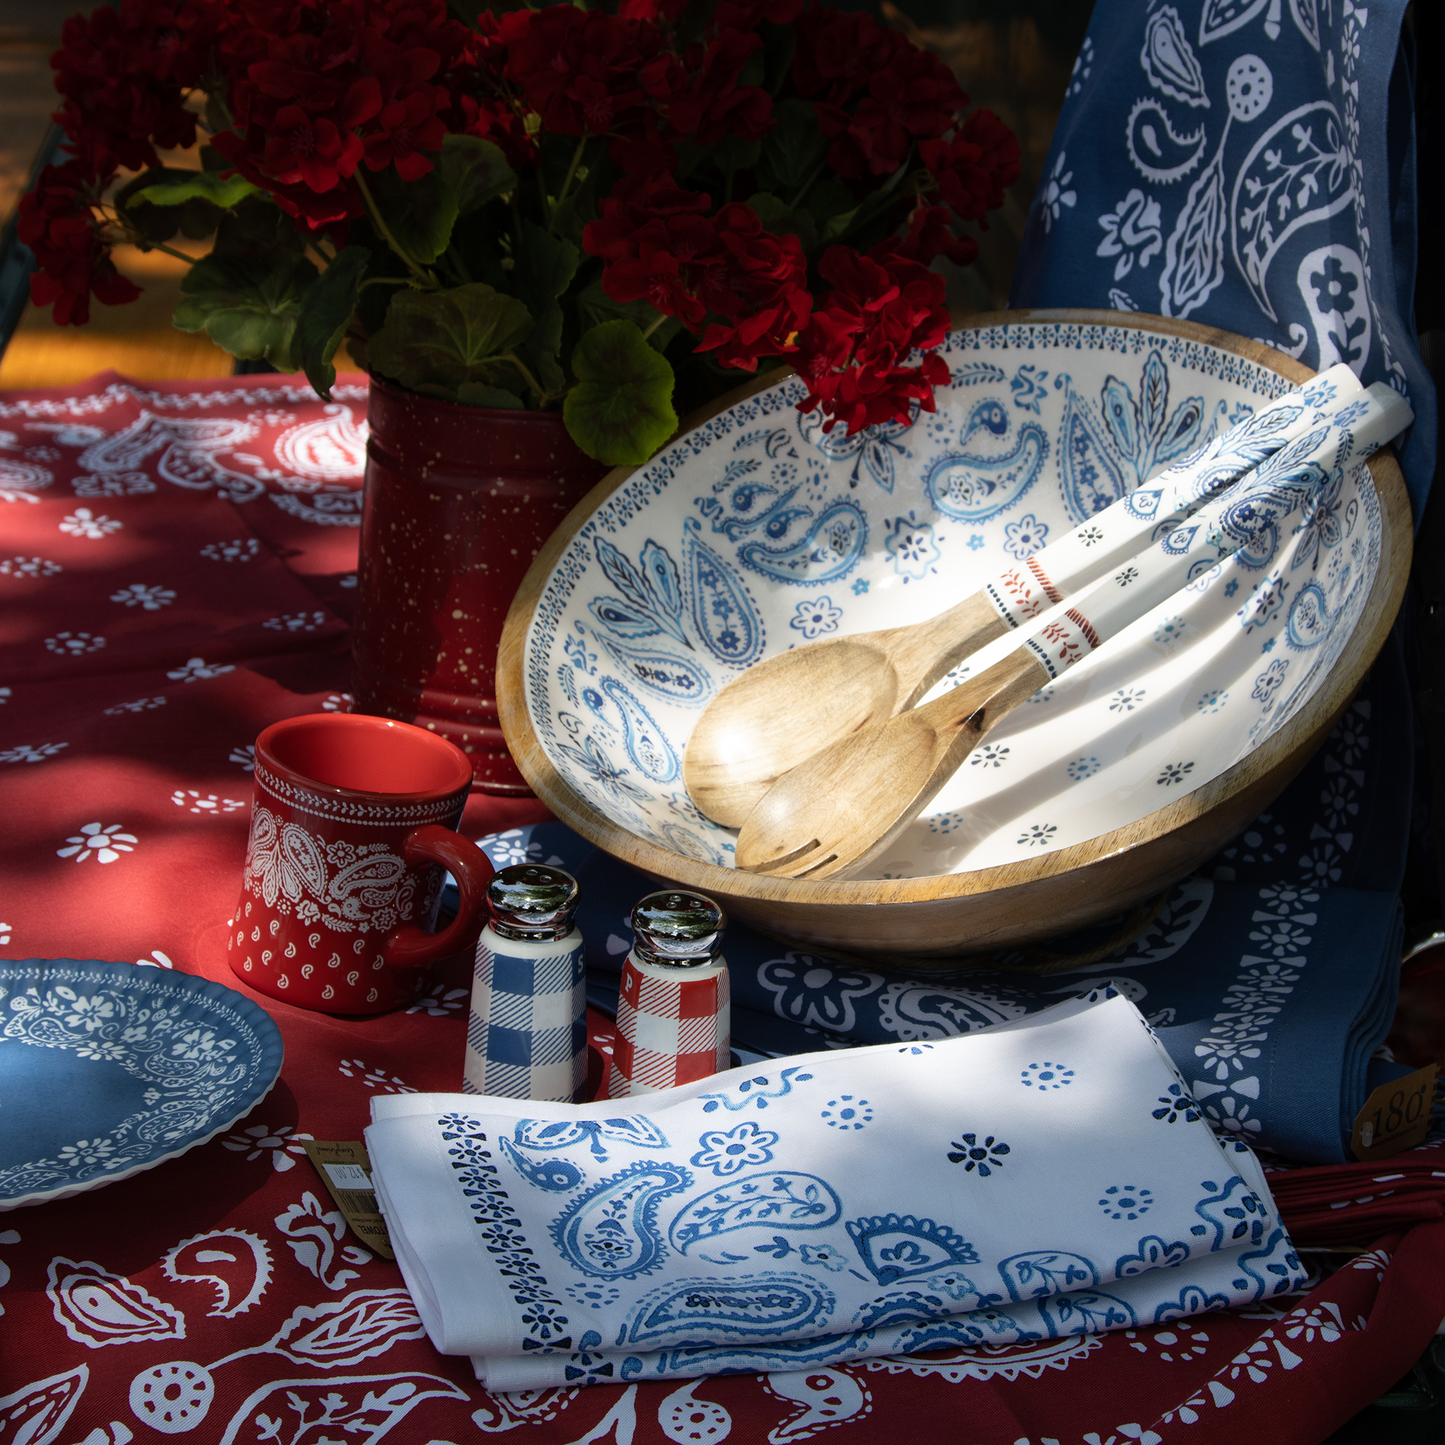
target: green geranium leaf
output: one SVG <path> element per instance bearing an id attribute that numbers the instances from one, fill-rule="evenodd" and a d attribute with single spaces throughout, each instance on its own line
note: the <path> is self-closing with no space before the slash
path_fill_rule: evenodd
<path id="1" fill-rule="evenodd" d="M 681 329 L 683 322 L 676 316 L 665 317 L 646 301 L 618 302 L 604 292 L 599 282 L 594 282 L 577 294 L 577 304 L 584 328 L 589 329 L 610 320 L 623 319 L 633 322 L 644 334 L 649 344 L 660 353 Z"/>
<path id="2" fill-rule="evenodd" d="M 525 302 L 535 315 L 539 315 L 565 291 L 577 269 L 580 259 L 580 251 L 571 241 L 549 234 L 542 226 L 525 219 L 522 225 L 522 241 L 515 257 L 513 279 L 517 296 Z"/>
<path id="3" fill-rule="evenodd" d="M 775 235 L 796 235 L 805 252 L 811 252 L 817 248 L 817 228 L 812 216 L 806 209 L 790 207 L 776 195 L 766 192 L 759 192 L 750 197 L 747 203 L 758 215 L 763 226 Z"/>
<path id="4" fill-rule="evenodd" d="M 848 210 L 831 216 L 821 225 L 822 239 L 825 243 L 837 240 L 847 233 L 856 231 L 882 216 L 895 204 L 894 193 L 899 173 L 895 172 L 882 187 Z"/>
<path id="5" fill-rule="evenodd" d="M 295 370 L 294 336 L 305 293 L 318 280 L 315 266 L 303 256 L 248 260 L 211 255 L 195 263 L 180 284 L 184 296 L 173 317 L 176 328 L 191 332 L 203 330 L 229 354 L 245 359 L 264 359 L 281 371 Z"/>
<path id="6" fill-rule="evenodd" d="M 368 357 L 372 368 L 414 390 L 425 384 L 455 387 L 472 380 L 493 386 L 498 367 L 509 364 L 503 358 L 523 343 L 533 328 L 533 318 L 522 302 L 483 283 L 472 283 L 444 292 L 399 291 L 391 300 L 383 327 L 369 338 Z"/>
<path id="7" fill-rule="evenodd" d="M 457 399 L 466 404 L 482 407 L 521 409 L 525 406 L 522 399 L 514 393 L 502 388 L 475 382 L 467 382 L 456 388 Z"/>
<path id="8" fill-rule="evenodd" d="M 403 182 L 391 166 L 368 177 L 368 183 L 382 217 L 399 245 L 419 264 L 430 265 L 445 251 L 458 215 L 458 200 L 451 187 L 435 167 L 415 181 Z"/>
<path id="9" fill-rule="evenodd" d="M 762 144 L 757 141 L 748 141 L 730 131 L 705 151 L 706 156 L 724 175 L 730 171 L 751 169 L 758 163 Z"/>
<path id="10" fill-rule="evenodd" d="M 373 255 L 366 246 L 348 246 L 332 261 L 318 281 L 307 290 L 298 317 L 294 344 L 297 357 L 311 383 L 322 398 L 329 401 L 336 376 L 333 359 L 355 310 L 362 282 Z"/>
<path id="11" fill-rule="evenodd" d="M 609 465 L 640 464 L 648 460 L 676 430 L 677 418 L 672 405 L 674 374 L 666 358 L 647 344 L 640 330 L 630 321 L 614 319 L 585 332 L 572 354 L 572 370 L 578 381 L 564 403 L 564 421 L 571 436 L 587 454 Z"/>
<path id="12" fill-rule="evenodd" d="M 490 200 L 515 188 L 519 180 L 500 149 L 494 143 L 470 135 L 448 134 L 444 140 L 438 164 L 442 178 L 453 193 L 460 215 L 472 212 Z"/>
<path id="13" fill-rule="evenodd" d="M 216 228 L 216 240 L 211 255 L 218 258 L 230 257 L 243 261 L 275 260 L 302 254 L 305 242 L 297 235 L 295 222 L 273 202 L 259 194 L 245 197 L 234 210 L 223 215 Z"/>
<path id="14" fill-rule="evenodd" d="M 193 200 L 204 200 L 223 210 L 228 210 L 259 189 L 237 173 L 224 179 L 215 171 L 186 172 L 184 178 L 179 178 L 175 172 L 169 172 L 165 180 L 150 184 L 135 193 L 137 197 L 157 206 L 166 207 L 178 206 Z"/>
<path id="15" fill-rule="evenodd" d="M 141 238 L 141 244 L 169 242 L 179 232 L 192 239 L 201 239 L 215 231 L 223 212 L 208 200 L 194 196 L 171 205 L 155 205 L 147 196 L 148 190 L 183 185 L 195 172 L 155 167 L 137 176 L 117 192 L 114 203 L 129 225 Z"/>
<path id="16" fill-rule="evenodd" d="M 829 141 L 821 133 L 813 106 L 805 100 L 790 98 L 773 104 L 774 125 L 762 142 L 761 161 L 769 186 L 785 196 L 794 194 L 813 173 L 828 151 Z"/>

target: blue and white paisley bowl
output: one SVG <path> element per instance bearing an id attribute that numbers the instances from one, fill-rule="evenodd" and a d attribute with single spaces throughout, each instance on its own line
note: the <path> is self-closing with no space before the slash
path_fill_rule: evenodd
<path id="1" fill-rule="evenodd" d="M 994 573 L 1072 529 L 1176 458 L 1312 373 L 1284 356 L 1241 338 L 1162 318 L 1106 313 L 1005 313 L 953 332 L 943 350 L 953 381 L 937 393 L 937 412 L 847 438 L 795 410 L 804 386 L 792 376 L 740 400 L 683 435 L 645 466 L 603 482 L 594 511 L 540 555 L 507 628 L 522 654 L 514 679 L 525 707 L 503 690 L 503 727 L 534 788 L 575 827 L 651 872 L 741 901 L 761 882 L 732 870 L 734 834 L 699 815 L 682 786 L 682 752 L 703 706 L 748 664 L 808 641 L 924 620 L 963 598 Z M 888 853 L 869 867 L 875 881 L 930 880 L 927 889 L 885 889 L 889 898 L 936 897 L 946 876 L 964 893 L 1007 883 L 1010 869 L 1049 857 L 1045 872 L 1064 873 L 1104 848 L 1134 847 L 1170 830 L 1177 800 L 1237 775 L 1260 746 L 1319 727 L 1309 709 L 1364 618 L 1388 544 L 1380 502 L 1367 467 L 1344 476 L 1307 525 L 1207 574 L 1007 718 Z M 964 665 L 978 670 L 1014 644 L 1008 639 Z M 628 834 L 637 848 L 595 824 L 599 817 Z M 1369 663 L 1349 650 L 1355 682 Z M 1102 916 L 1124 901 L 1113 894 L 1094 911 Z"/>
<path id="2" fill-rule="evenodd" d="M 284 1053 L 280 1033 L 265 1010 L 233 989 L 194 975 L 114 962 L 33 959 L 0 962 L 0 1210 L 59 1199 L 133 1176 L 204 1143 L 245 1115 L 269 1091 L 279 1074 Z"/>

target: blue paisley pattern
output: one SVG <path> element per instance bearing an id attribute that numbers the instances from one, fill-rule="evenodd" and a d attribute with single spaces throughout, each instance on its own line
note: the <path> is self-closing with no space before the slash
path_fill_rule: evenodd
<path id="1" fill-rule="evenodd" d="M 656 1346 L 703 1333 L 714 1336 L 741 1338 L 768 1336 L 783 1330 L 801 1330 L 827 1321 L 837 1307 L 834 1295 L 817 1281 L 800 1275 L 766 1272 L 756 1276 L 724 1280 L 708 1277 L 670 1283 L 643 1296 L 631 1313 L 617 1344 L 624 1346 L 649 1344 Z"/>
<path id="2" fill-rule="evenodd" d="M 579 1272 L 605 1278 L 634 1278 L 658 1269 L 667 1251 L 655 1222 L 660 1199 L 690 1187 L 693 1177 L 687 1169 L 675 1164 L 638 1162 L 580 1196 L 550 1227 L 556 1250 Z"/>
<path id="3" fill-rule="evenodd" d="M 979 1256 L 975 1248 L 948 1226 L 910 1215 L 889 1214 L 849 1221 L 846 1228 L 865 1266 L 880 1283 L 891 1284 L 901 1279 L 934 1273 L 945 1264 L 978 1264 Z"/>
<path id="4" fill-rule="evenodd" d="M 668 1232 L 671 1245 L 681 1254 L 698 1245 L 737 1231 L 758 1228 L 817 1231 L 837 1222 L 842 1208 L 838 1195 L 828 1183 L 815 1175 L 791 1171 L 752 1174 L 713 1190 L 690 1203 L 676 1216 Z"/>

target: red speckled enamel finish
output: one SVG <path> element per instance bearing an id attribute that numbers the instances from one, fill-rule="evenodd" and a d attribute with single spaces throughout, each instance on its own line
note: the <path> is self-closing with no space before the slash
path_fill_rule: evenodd
<path id="1" fill-rule="evenodd" d="M 354 710 L 413 722 L 448 737 L 469 755 L 475 770 L 474 786 L 488 792 L 525 795 L 530 792 L 508 753 L 497 718 L 496 662 L 502 627 L 514 594 L 546 537 L 607 469 L 581 452 L 566 431 L 560 413 L 478 408 L 420 396 L 373 378 L 369 413 L 370 433 L 360 545 L 358 610 L 353 637 Z"/>

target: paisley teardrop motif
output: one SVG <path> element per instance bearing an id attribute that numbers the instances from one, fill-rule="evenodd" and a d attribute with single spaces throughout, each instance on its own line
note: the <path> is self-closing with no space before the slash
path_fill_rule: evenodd
<path id="1" fill-rule="evenodd" d="M 688 706 L 700 706 L 711 697 L 715 686 L 710 673 L 697 662 L 670 654 L 626 646 L 601 634 L 593 634 L 596 639 L 624 670 L 630 681 L 671 702 Z"/>
<path id="2" fill-rule="evenodd" d="M 713 1278 L 672 1281 L 645 1296 L 635 1307 L 624 1330 L 623 1339 L 627 1344 L 679 1342 L 697 1334 L 705 1338 L 721 1335 L 743 1338 L 798 1332 L 827 1320 L 837 1304 L 833 1293 L 818 1282 L 805 1276 L 769 1271 L 750 1278 L 724 1280 Z"/>
<path id="3" fill-rule="evenodd" d="M 638 1163 L 587 1191 L 554 1221 L 549 1230 L 559 1252 L 581 1273 L 604 1278 L 633 1278 L 657 1269 L 667 1249 L 654 1221 L 659 1201 L 692 1185 L 693 1175 L 680 1165 L 665 1163 Z"/>
<path id="4" fill-rule="evenodd" d="M 842 1204 L 833 1189 L 823 1179 L 807 1173 L 777 1170 L 743 1177 L 712 1190 L 690 1202 L 675 1218 L 669 1230 L 670 1243 L 682 1254 L 695 1245 L 744 1228 L 764 1227 L 770 1230 L 814 1230 L 826 1228 L 838 1221 Z"/>
<path id="5" fill-rule="evenodd" d="M 867 517 L 858 504 L 848 499 L 839 499 L 825 507 L 803 537 L 785 549 L 773 550 L 760 541 L 749 541 L 738 548 L 738 558 L 746 567 L 782 582 L 803 585 L 819 585 L 845 577 L 861 557 L 867 537 Z"/>
<path id="6" fill-rule="evenodd" d="M 764 643 L 764 628 L 756 607 L 742 581 L 728 564 L 701 539 L 701 524 L 689 517 L 684 524 L 683 550 L 686 570 L 689 579 L 693 622 L 708 649 L 721 661 L 739 667 L 750 666 L 761 654 Z"/>
<path id="7" fill-rule="evenodd" d="M 1048 453 L 1048 443 L 1041 427 L 1031 421 L 1019 427 L 1017 442 L 1007 453 L 996 458 L 960 452 L 943 456 L 930 467 L 925 477 L 925 489 L 937 510 L 952 518 L 979 523 L 1009 508 L 1030 489 Z"/>
<path id="8" fill-rule="evenodd" d="M 618 679 L 608 676 L 600 680 L 601 689 L 617 706 L 622 716 L 626 746 L 629 756 L 644 776 L 658 783 L 669 783 L 680 775 L 680 761 L 668 742 L 664 732 L 634 695 Z"/>
<path id="9" fill-rule="evenodd" d="M 90 1261 L 76 1262 L 57 1255 L 49 1264 L 47 1294 L 52 1302 L 54 1316 L 72 1340 L 95 1348 L 106 1344 L 186 1338 L 185 1319 L 179 1311 L 129 1280 Z"/>
<path id="10" fill-rule="evenodd" d="M 1081 524 L 1125 495 L 1128 489 L 1124 473 L 1110 441 L 1084 401 L 1069 387 L 1060 432 L 1058 455 L 1063 496 L 1071 517 Z"/>
<path id="11" fill-rule="evenodd" d="M 58 1437 L 88 1383 L 89 1368 L 82 1364 L 71 1370 L 29 1383 L 0 1398 L 0 1440 L 13 1445 L 28 1441 L 49 1442 Z"/>

